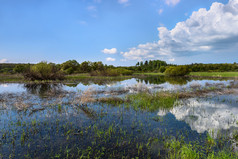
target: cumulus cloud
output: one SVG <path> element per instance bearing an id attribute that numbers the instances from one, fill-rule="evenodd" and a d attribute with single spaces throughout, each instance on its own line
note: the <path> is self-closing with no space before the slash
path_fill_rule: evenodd
<path id="1" fill-rule="evenodd" d="M 9 61 L 6 59 L 0 59 L 0 63 L 5 63 Z"/>
<path id="2" fill-rule="evenodd" d="M 106 49 L 102 50 L 103 53 L 108 54 L 116 54 L 117 53 L 117 49 L 115 48 L 110 49 L 104 48 Z"/>
<path id="3" fill-rule="evenodd" d="M 237 50 L 238 46 L 238 0 L 230 0 L 226 5 L 217 2 L 213 3 L 209 10 L 202 8 L 195 12 L 185 21 L 177 23 L 175 27 L 171 30 L 169 30 L 165 27 L 158 27 L 159 35 L 159 41 L 151 43 L 141 44 L 136 47 L 131 48 L 126 52 L 121 53 L 126 59 L 135 60 L 139 61 L 145 59 L 161 59 L 170 61 L 176 57 L 180 57 L 191 56 L 203 53 L 210 53 L 223 52 L 228 50 L 233 51 Z"/>
<path id="4" fill-rule="evenodd" d="M 112 62 L 116 60 L 117 59 L 109 57 L 105 59 L 107 60 L 105 61 L 111 61 Z"/>
<path id="5" fill-rule="evenodd" d="M 178 4 L 180 1 L 181 0 L 165 0 L 165 3 L 170 6 L 174 6 Z"/>

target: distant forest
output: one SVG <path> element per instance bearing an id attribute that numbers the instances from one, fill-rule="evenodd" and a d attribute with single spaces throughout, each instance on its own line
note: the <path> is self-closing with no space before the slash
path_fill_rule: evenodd
<path id="1" fill-rule="evenodd" d="M 79 63 L 75 60 L 69 60 L 61 64 L 57 64 L 51 63 L 49 63 L 53 65 L 58 69 L 56 70 L 60 70 L 66 74 L 85 73 L 91 73 L 91 75 L 96 75 L 100 72 L 105 72 L 109 70 L 112 74 L 112 70 L 116 70 L 120 72 L 125 72 L 125 74 L 130 74 L 136 72 L 164 72 L 170 67 L 175 67 L 179 65 L 176 65 L 168 64 L 164 61 L 158 60 L 151 60 L 142 62 L 137 62 L 135 66 L 121 67 L 123 66 L 116 67 L 112 65 L 106 65 L 99 61 L 100 62 L 95 62 L 85 61 L 81 63 Z M 187 68 L 191 72 L 226 72 L 228 71 L 233 72 L 237 72 L 238 70 L 238 64 L 236 62 L 232 63 L 210 64 L 195 63 L 187 65 L 182 65 L 182 66 Z M 6 63 L 0 63 L 0 73 L 8 73 L 6 74 L 22 73 L 28 69 L 35 64 L 26 64 Z"/>

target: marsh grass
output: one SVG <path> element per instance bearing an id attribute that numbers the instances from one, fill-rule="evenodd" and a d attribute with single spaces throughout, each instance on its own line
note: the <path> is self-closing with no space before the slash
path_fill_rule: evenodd
<path id="1" fill-rule="evenodd" d="M 210 145 L 206 145 L 202 147 L 200 145 L 183 142 L 185 141 L 182 138 L 181 140 L 175 139 L 174 138 L 166 141 L 165 142 L 165 146 L 167 153 L 167 158 L 170 159 L 201 159 L 205 158 L 210 159 L 236 159 L 237 157 L 237 156 L 236 152 L 234 152 L 229 148 L 223 148 L 217 151 L 212 150 L 215 148 L 215 144 Z"/>
<path id="2" fill-rule="evenodd" d="M 175 101 L 176 103 L 177 98 L 176 94 L 168 93 L 163 93 L 157 92 L 159 93 L 152 93 L 154 94 L 148 93 L 143 93 L 133 94 L 126 96 L 126 100 L 130 102 L 133 108 L 137 110 L 138 109 L 146 110 L 151 111 L 155 111 L 159 109 L 160 108 L 166 109 L 170 109 L 174 107 Z"/>
<path id="3" fill-rule="evenodd" d="M 125 100 L 121 99 L 123 98 L 115 97 L 106 97 L 108 98 L 102 97 L 104 98 L 100 98 L 96 100 L 100 103 L 104 103 L 114 105 L 119 105 L 125 103 Z"/>

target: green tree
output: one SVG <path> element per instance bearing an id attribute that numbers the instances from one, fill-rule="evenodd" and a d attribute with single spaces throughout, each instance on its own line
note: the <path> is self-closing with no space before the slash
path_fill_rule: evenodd
<path id="1" fill-rule="evenodd" d="M 84 62 L 80 64 L 80 70 L 85 73 L 91 72 L 92 68 L 91 66 L 91 62 L 87 61 L 84 61 Z"/>
<path id="2" fill-rule="evenodd" d="M 65 73 L 70 74 L 75 73 L 79 68 L 79 63 L 75 60 L 69 60 L 61 64 L 61 71 L 62 69 Z"/>

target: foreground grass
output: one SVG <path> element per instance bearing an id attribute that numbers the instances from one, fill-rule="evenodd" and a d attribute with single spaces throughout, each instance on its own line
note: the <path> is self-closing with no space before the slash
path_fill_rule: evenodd
<path id="1" fill-rule="evenodd" d="M 216 147 L 216 143 L 215 141 L 216 140 L 212 139 L 214 142 L 211 144 L 208 140 L 204 141 L 207 143 L 205 147 L 202 147 L 198 145 L 189 143 L 186 143 L 182 140 L 171 139 L 171 140 L 165 142 L 165 146 L 168 154 L 167 158 L 170 159 L 198 159 L 202 158 L 213 159 L 235 159 L 237 158 L 237 154 L 230 149 L 223 148 L 216 152 L 212 149 Z M 209 139 L 209 134 L 208 137 Z"/>
<path id="2" fill-rule="evenodd" d="M 193 76 L 209 77 L 234 77 L 238 78 L 238 72 L 192 72 L 188 75 Z"/>

